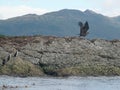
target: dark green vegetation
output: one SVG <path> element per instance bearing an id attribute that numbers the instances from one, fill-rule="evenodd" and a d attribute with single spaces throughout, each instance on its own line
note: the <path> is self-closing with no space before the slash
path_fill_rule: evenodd
<path id="1" fill-rule="evenodd" d="M 14 58 L 5 65 L 4 66 L 0 66 L 0 75 L 5 75 L 20 76 L 24 77 L 27 76 L 43 76 L 47 75 L 52 76 L 119 76 L 120 74 L 120 67 L 115 66 L 111 65 L 113 66 L 108 65 L 110 66 L 102 65 L 80 65 L 68 67 L 58 67 L 58 65 L 54 66 L 56 65 L 51 65 L 43 64 L 35 65 L 27 61 L 23 60 L 19 58 Z"/>
<path id="2" fill-rule="evenodd" d="M 77 10 L 73 10 L 63 9 L 65 10 L 56 11 L 58 12 L 53 12 L 42 15 L 29 14 L 24 16 L 18 17 L 13 18 L 5 20 L 0 20 L 0 33 L 6 35 L 10 35 L 14 36 L 19 35 L 48 35 L 65 36 L 77 36 L 78 33 L 79 35 L 79 26 L 77 25 L 79 21 L 83 22 L 88 21 L 90 28 L 89 32 L 90 34 L 86 37 L 91 38 L 97 38 L 114 39 L 119 39 L 120 37 L 120 17 L 114 17 L 112 18 L 105 16 L 102 15 L 89 10 L 84 11 L 84 12 Z"/>
<path id="3" fill-rule="evenodd" d="M 7 37 L 5 35 L 1 35 L 0 33 L 0 38 L 2 38 Z"/>
<path id="4" fill-rule="evenodd" d="M 0 74 L 3 75 L 7 75 L 20 76 L 24 77 L 25 76 L 42 76 L 43 74 L 42 69 L 40 67 L 36 66 L 29 62 L 21 59 L 22 58 L 15 58 L 7 62 L 7 64 L 3 66 L 0 66 Z"/>

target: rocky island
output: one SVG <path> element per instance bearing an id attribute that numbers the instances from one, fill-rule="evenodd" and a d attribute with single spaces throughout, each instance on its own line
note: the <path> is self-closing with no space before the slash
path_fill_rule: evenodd
<path id="1" fill-rule="evenodd" d="M 25 36 L 21 37 L 1 37 L 0 40 L 0 75 L 24 76 L 44 76 L 48 75 L 53 76 L 109 76 L 120 75 L 120 40 L 111 40 L 95 39 L 89 40 L 84 38 L 76 37 L 63 37 L 43 36 Z M 4 60 L 4 65 L 3 63 Z"/>

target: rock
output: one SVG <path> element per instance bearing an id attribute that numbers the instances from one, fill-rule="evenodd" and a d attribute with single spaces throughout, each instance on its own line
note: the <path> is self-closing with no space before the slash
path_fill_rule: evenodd
<path id="1" fill-rule="evenodd" d="M 27 37 L 21 38 L 23 37 L 12 38 L 12 40 L 8 40 L 11 38 L 6 39 L 6 41 L 4 41 L 4 43 L 0 45 L 0 54 L 3 56 L 0 56 L 0 60 L 2 60 L 2 58 L 11 53 L 12 54 L 14 54 L 14 51 L 12 52 L 13 49 L 19 51 L 18 57 L 19 57 L 24 60 L 26 60 L 33 63 L 33 64 L 37 65 L 40 63 L 43 65 L 54 66 L 57 68 L 64 68 L 87 65 L 104 65 L 108 66 L 112 65 L 115 66 L 120 67 L 120 40 L 113 40 L 109 41 L 109 40 L 98 39 L 90 40 L 77 37 L 67 37 L 61 38 L 63 37 L 42 36 L 37 36 L 35 37 Z M 5 42 L 9 42 L 8 44 L 6 43 Z M 26 40 L 25 41 L 25 42 L 22 41 Z M 20 43 L 19 41 L 20 39 Z M 5 45 L 3 44 L 5 43 Z M 8 47 L 8 51 L 7 49 Z"/>

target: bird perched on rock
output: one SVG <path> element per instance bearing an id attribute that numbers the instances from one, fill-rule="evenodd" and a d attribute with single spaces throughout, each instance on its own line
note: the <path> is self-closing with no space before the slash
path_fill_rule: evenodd
<path id="1" fill-rule="evenodd" d="M 7 58 L 7 63 L 11 58 L 11 54 L 9 54 L 9 56 Z"/>
<path id="2" fill-rule="evenodd" d="M 18 52 L 17 50 L 13 56 L 16 57 L 17 57 L 18 53 Z"/>
<path id="3" fill-rule="evenodd" d="M 4 66 L 6 64 L 6 60 L 4 58 L 2 61 L 2 66 Z"/>

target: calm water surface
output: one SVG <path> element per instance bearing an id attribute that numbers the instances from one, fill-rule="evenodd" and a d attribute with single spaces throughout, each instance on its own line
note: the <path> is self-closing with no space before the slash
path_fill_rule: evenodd
<path id="1" fill-rule="evenodd" d="M 17 77 L 1 76 L 0 77 L 0 90 L 120 90 L 120 77 L 77 77 L 61 78 L 55 78 L 47 77 L 43 78 L 39 77 L 29 77 L 23 78 Z M 3 88 L 3 85 L 8 86 L 5 88 Z"/>

